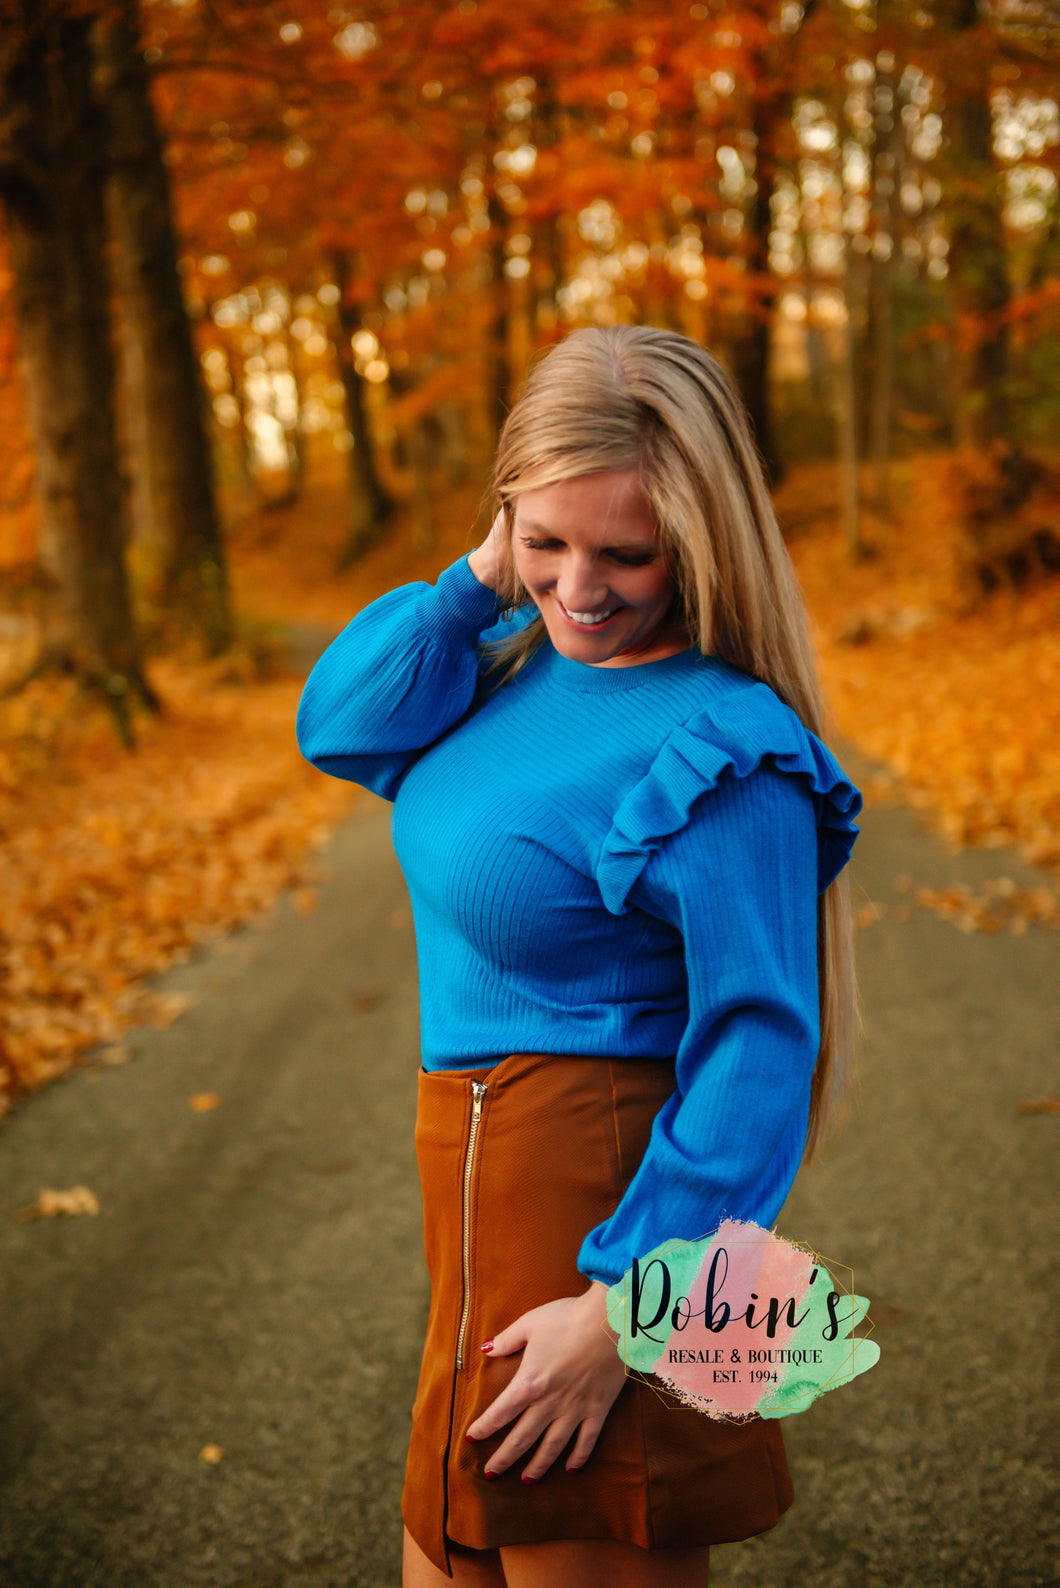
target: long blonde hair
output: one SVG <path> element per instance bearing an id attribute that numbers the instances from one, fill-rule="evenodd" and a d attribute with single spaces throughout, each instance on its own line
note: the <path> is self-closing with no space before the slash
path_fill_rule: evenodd
<path id="1" fill-rule="evenodd" d="M 493 471 L 493 493 L 506 517 L 510 542 L 516 496 L 603 469 L 637 467 L 677 584 L 691 642 L 770 686 L 812 732 L 821 735 L 823 711 L 803 601 L 780 533 L 744 408 L 718 361 L 695 343 L 676 332 L 648 327 L 616 326 L 577 330 L 534 366 L 502 429 Z M 812 1082 L 807 1155 L 817 1147 L 828 1109 L 841 1092 L 852 1052 L 856 1005 L 848 881 L 844 872 L 818 900 L 818 952 L 821 1046 Z M 500 648 L 498 661 L 507 678 L 519 669 L 546 635 L 539 615 Z M 509 551 L 500 600 L 511 610 L 530 603 Z"/>

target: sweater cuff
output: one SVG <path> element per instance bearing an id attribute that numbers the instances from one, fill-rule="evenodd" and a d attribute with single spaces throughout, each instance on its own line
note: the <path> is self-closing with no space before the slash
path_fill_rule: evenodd
<path id="1" fill-rule="evenodd" d="M 438 626 L 443 637 L 462 643 L 476 639 L 478 635 L 495 623 L 500 611 L 496 593 L 477 579 L 468 566 L 467 555 L 442 572 L 436 583 Z"/>
<path id="2" fill-rule="evenodd" d="M 586 1236 L 579 1251 L 576 1261 L 576 1269 L 586 1279 L 603 1283 L 608 1288 L 621 1281 L 630 1264 L 616 1272 L 613 1257 L 609 1264 L 606 1254 L 601 1251 L 594 1237 L 600 1233 L 600 1226 Z"/>

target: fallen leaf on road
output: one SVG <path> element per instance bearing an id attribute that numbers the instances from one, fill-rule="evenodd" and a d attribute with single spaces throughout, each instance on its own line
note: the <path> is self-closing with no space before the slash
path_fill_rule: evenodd
<path id="1" fill-rule="evenodd" d="M 193 996 L 185 992 L 172 992 L 163 994 L 150 994 L 146 1000 L 145 1016 L 155 1028 L 162 1029 L 172 1024 L 188 1010 L 194 1002 Z"/>
<path id="2" fill-rule="evenodd" d="M 920 888 L 915 893 L 916 905 L 954 923 L 961 931 L 995 933 L 1005 927 L 1014 935 L 1024 935 L 1030 924 L 1055 929 L 1060 925 L 1060 900 L 1050 888 L 1018 886 L 1011 878 L 1004 877 L 987 881 L 977 893 L 963 883 L 939 890 Z"/>
<path id="3" fill-rule="evenodd" d="M 222 1460 L 224 1455 L 223 1448 L 215 1444 L 206 1444 L 199 1453 L 199 1459 L 209 1464 L 217 1464 Z"/>
<path id="4" fill-rule="evenodd" d="M 218 1094 L 207 1092 L 193 1095 L 190 1099 L 190 1106 L 194 1111 L 202 1113 L 210 1111 L 218 1107 L 220 1102 Z"/>
<path id="5" fill-rule="evenodd" d="M 1017 1106 L 1017 1112 L 1022 1115 L 1051 1114 L 1060 1113 L 1060 1099 L 1051 1097 L 1041 1097 L 1043 1098 L 1023 1100 Z"/>
<path id="6" fill-rule="evenodd" d="M 371 991 L 353 996 L 350 1001 L 352 1008 L 359 1013 L 367 1013 L 379 1006 L 386 999 L 386 993 L 381 991 Z"/>
<path id="7" fill-rule="evenodd" d="M 98 1062 L 105 1067 L 114 1067 L 123 1065 L 128 1063 L 133 1059 L 134 1055 L 131 1049 L 122 1045 L 112 1045 L 105 1048 L 100 1052 Z"/>
<path id="8" fill-rule="evenodd" d="M 96 1216 L 100 1212 L 98 1199 L 92 1191 L 83 1186 L 76 1186 L 68 1190 L 41 1189 L 35 1203 L 18 1211 L 15 1217 L 22 1221 L 38 1218 L 47 1218 L 66 1215 L 73 1216 L 89 1215 Z"/>

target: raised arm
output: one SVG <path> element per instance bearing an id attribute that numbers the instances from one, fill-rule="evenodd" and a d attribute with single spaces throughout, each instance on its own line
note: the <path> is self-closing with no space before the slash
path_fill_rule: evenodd
<path id="1" fill-rule="evenodd" d="M 391 799 L 403 774 L 420 751 L 435 741 L 465 713 L 472 702 L 478 677 L 478 639 L 498 618 L 495 590 L 478 579 L 466 557 L 444 571 L 435 585 L 412 583 L 388 593 L 361 612 L 323 654 L 307 681 L 298 710 L 297 733 L 302 755 L 326 773 L 361 784 Z M 481 572 L 484 547 L 473 553 Z"/>

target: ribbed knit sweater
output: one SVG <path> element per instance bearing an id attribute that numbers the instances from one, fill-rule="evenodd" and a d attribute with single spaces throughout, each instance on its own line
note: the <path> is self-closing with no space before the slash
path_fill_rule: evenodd
<path id="1" fill-rule="evenodd" d="M 480 1068 L 515 1052 L 676 1059 L 677 1090 L 658 1114 L 644 1159 L 613 1216 L 586 1235 L 577 1263 L 583 1275 L 613 1284 L 638 1257 L 671 1238 L 699 1239 L 729 1215 L 771 1228 L 794 1180 L 805 1144 L 812 1073 L 819 1045 L 815 901 L 850 857 L 861 799 L 826 749 L 766 685 L 695 649 L 636 666 L 591 666 L 562 657 L 547 641 L 514 678 L 498 687 L 481 645 L 508 632 L 493 595 L 460 560 L 431 585 L 412 583 L 366 607 L 326 651 L 307 682 L 297 717 L 300 748 L 315 766 L 394 800 L 393 837 L 413 905 L 419 965 L 424 1068 Z"/>

